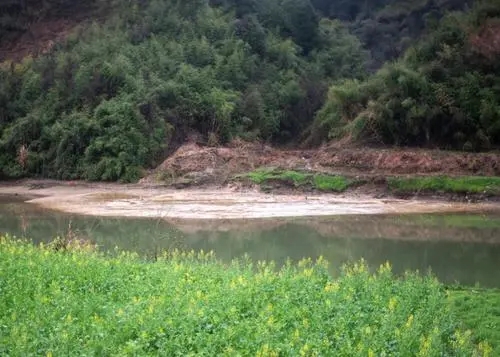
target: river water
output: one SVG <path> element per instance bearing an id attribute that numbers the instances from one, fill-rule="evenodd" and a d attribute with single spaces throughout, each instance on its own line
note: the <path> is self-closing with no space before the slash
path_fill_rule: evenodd
<path id="1" fill-rule="evenodd" d="M 395 272 L 400 274 L 407 270 L 432 271 L 442 282 L 489 287 L 500 287 L 500 213 L 476 213 L 384 215 L 346 215 L 337 217 L 234 220 L 186 220 L 171 222 L 159 219 L 106 218 L 66 214 L 38 208 L 37 206 L 10 199 L 0 198 L 0 233 L 6 233 L 19 238 L 28 238 L 36 242 L 48 241 L 71 230 L 80 237 L 94 242 L 104 251 L 122 250 L 133 251 L 148 259 L 166 249 L 213 250 L 218 258 L 227 262 L 234 258 L 242 257 L 246 252 L 253 260 L 273 260 L 279 265 L 290 259 L 296 261 L 306 257 L 316 258 L 322 256 L 330 262 L 332 275 L 337 275 L 342 264 L 364 258 L 371 267 L 375 268 L 386 261 L 391 263 Z"/>

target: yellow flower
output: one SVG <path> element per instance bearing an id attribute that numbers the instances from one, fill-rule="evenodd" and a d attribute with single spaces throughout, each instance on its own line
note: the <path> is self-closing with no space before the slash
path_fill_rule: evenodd
<path id="1" fill-rule="evenodd" d="M 384 263 L 386 264 L 381 265 L 379 269 L 379 273 L 381 273 L 390 272 L 392 269 L 391 264 L 388 262 Z"/>
<path id="2" fill-rule="evenodd" d="M 405 328 L 410 328 L 412 326 L 414 317 L 413 314 L 410 314 L 410 315 L 407 321 L 405 326 L 407 327 Z"/>
<path id="3" fill-rule="evenodd" d="M 301 356 L 306 356 L 310 350 L 310 346 L 307 343 L 301 348 L 300 353 Z"/>
<path id="4" fill-rule="evenodd" d="M 339 290 L 339 284 L 336 282 L 328 282 L 325 286 L 324 290 L 326 291 L 324 292 L 335 292 Z"/>
<path id="5" fill-rule="evenodd" d="M 391 297 L 390 301 L 389 302 L 389 309 L 391 312 L 394 311 L 395 308 L 397 304 L 397 299 L 395 297 Z"/>
<path id="6" fill-rule="evenodd" d="M 489 357 L 491 354 L 493 350 L 493 349 L 487 342 L 483 341 L 481 342 L 480 342 L 478 346 L 479 350 L 482 354 L 483 357 Z"/>
<path id="7" fill-rule="evenodd" d="M 469 330 L 468 330 L 463 333 L 459 331 L 458 330 L 455 334 L 456 340 L 455 344 L 461 347 L 465 346 L 469 340 L 471 335 L 471 331 Z"/>
<path id="8" fill-rule="evenodd" d="M 259 357 L 277 357 L 278 355 L 278 353 L 270 348 L 268 344 L 264 344 L 261 349 L 257 352 L 256 356 Z"/>
<path id="9" fill-rule="evenodd" d="M 429 355 L 429 351 L 431 344 L 431 342 L 429 338 L 423 337 L 421 338 L 420 349 L 418 355 L 424 357 Z"/>

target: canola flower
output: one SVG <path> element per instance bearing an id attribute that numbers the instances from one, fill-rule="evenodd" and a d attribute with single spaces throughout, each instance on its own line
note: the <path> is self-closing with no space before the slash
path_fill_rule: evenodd
<path id="1" fill-rule="evenodd" d="M 211 253 L 169 251 L 155 263 L 142 262 L 136 255 L 124 254 L 114 257 L 79 249 L 60 252 L 3 237 L 0 244 L 0 355 L 44 355 L 48 356 L 107 355 L 134 356 L 171 355 L 318 356 L 322 355 L 379 356 L 384 354 L 426 356 L 439 355 L 492 356 L 492 348 L 485 342 L 474 344 L 472 333 L 460 329 L 449 309 L 446 295 L 437 281 L 432 277 L 408 274 L 400 278 L 394 277 L 389 264 L 384 264 L 375 272 L 370 272 L 364 261 L 344 267 L 340 277 L 334 280 L 329 274 L 324 259 L 300 261 L 297 265 L 288 264 L 279 271 L 266 263 L 253 264 L 238 260 L 227 266 L 217 261 Z"/>

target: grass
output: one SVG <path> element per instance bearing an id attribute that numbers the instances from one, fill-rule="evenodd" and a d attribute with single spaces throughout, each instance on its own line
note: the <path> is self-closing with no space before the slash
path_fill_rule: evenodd
<path id="1" fill-rule="evenodd" d="M 240 176 L 239 177 L 247 178 L 254 183 L 262 185 L 267 185 L 274 181 L 293 183 L 292 184 L 296 187 L 312 186 L 314 188 L 323 191 L 338 192 L 342 192 L 348 189 L 352 182 L 342 176 L 314 174 L 305 173 L 291 170 L 280 170 L 272 168 L 265 168 L 263 169 L 259 169 Z"/>
<path id="2" fill-rule="evenodd" d="M 458 177 L 430 176 L 432 177 L 390 178 L 388 180 L 389 189 L 398 192 L 433 191 L 434 192 L 461 193 L 482 194 L 500 194 L 500 177 Z"/>
<path id="3" fill-rule="evenodd" d="M 433 278 L 410 273 L 396 279 L 387 263 L 374 273 L 370 273 L 363 262 L 344 268 L 340 277 L 334 281 L 327 272 L 327 264 L 321 259 L 315 262 L 304 260 L 296 265 L 288 264 L 277 272 L 272 264 L 242 260 L 226 266 L 216 260 L 211 254 L 171 252 L 154 263 L 143 262 L 136 256 L 126 253 L 112 257 L 93 252 L 89 247 L 54 250 L 53 246 L 41 247 L 0 237 L 0 355 L 32 355 L 55 356 L 90 355 L 145 356 L 161 355 L 176 356 L 200 355 L 209 356 L 314 356 L 325 355 L 348 356 L 486 356 L 490 346 L 485 343 L 474 344 L 469 333 L 459 329 L 442 285 Z"/>
<path id="4" fill-rule="evenodd" d="M 340 176 L 318 175 L 314 177 L 314 185 L 318 190 L 325 191 L 342 192 L 346 190 L 350 186 L 350 182 L 344 177 Z"/>
<path id="5" fill-rule="evenodd" d="M 466 328 L 473 330 L 476 342 L 483 340 L 488 340 L 493 350 L 491 356 L 500 356 L 500 290 L 485 290 L 470 288 L 450 290 L 449 299 L 454 312 Z"/>
<path id="6" fill-rule="evenodd" d="M 427 177 L 387 177 L 387 190 L 397 193 L 429 192 L 440 193 L 475 194 L 500 195 L 500 177 L 458 177 L 436 176 L 429 176 Z M 368 180 L 350 179 L 343 176 L 312 173 L 307 173 L 290 170 L 281 170 L 274 168 L 263 168 L 235 177 L 237 178 L 245 178 L 255 183 L 267 188 L 272 188 L 272 182 L 281 182 L 291 184 L 297 188 L 302 188 L 311 187 L 320 191 L 333 192 L 343 192 L 354 185 L 361 186 L 372 181 Z"/>

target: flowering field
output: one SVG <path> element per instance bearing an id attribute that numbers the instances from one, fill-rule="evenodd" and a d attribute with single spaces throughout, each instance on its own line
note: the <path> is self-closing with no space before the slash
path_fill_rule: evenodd
<path id="1" fill-rule="evenodd" d="M 113 257 L 82 249 L 56 251 L 51 247 L 41 247 L 0 237 L 0 356 L 94 356 L 153 356 L 157 355 L 180 356 L 196 355 L 211 356 L 448 356 L 486 356 L 492 351 L 487 343 L 474 344 L 469 333 L 461 330 L 449 308 L 445 290 L 434 278 L 408 274 L 403 278 L 394 278 L 389 265 L 384 265 L 375 273 L 370 273 L 363 262 L 345 268 L 340 278 L 333 280 L 327 273 L 326 262 L 305 260 L 296 265 L 289 264 L 277 272 L 271 264 L 246 261 L 238 261 L 228 266 L 218 262 L 211 254 L 171 252 L 154 263 L 145 263 L 131 253 Z"/>

